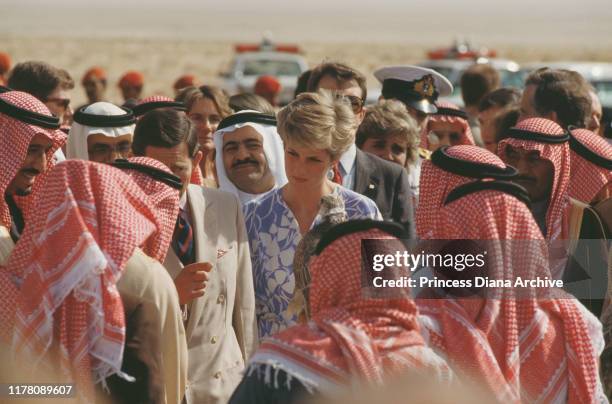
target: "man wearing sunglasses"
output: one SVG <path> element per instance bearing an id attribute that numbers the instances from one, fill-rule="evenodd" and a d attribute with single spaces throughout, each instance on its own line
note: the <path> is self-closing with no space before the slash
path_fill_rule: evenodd
<path id="1" fill-rule="evenodd" d="M 412 200 L 407 173 L 402 167 L 360 150 L 354 144 L 341 156 L 338 167 L 339 176 L 334 174 L 334 178 L 340 178 L 341 185 L 345 187 L 368 197 L 374 201 L 385 220 L 391 220 L 404 226 L 410 233 L 414 235 L 413 211 Z M 308 91 L 316 91 L 320 89 L 325 89 L 333 91 L 339 96 L 344 98 L 350 103 L 359 124 L 363 121 L 365 115 L 364 104 L 367 93 L 366 81 L 365 76 L 349 66 L 338 63 L 324 63 L 314 68 L 308 82 Z"/>
<path id="2" fill-rule="evenodd" d="M 16 65 L 13 69 L 8 80 L 7 84 L 11 89 L 29 93 L 37 98 L 44 103 L 53 115 L 59 118 L 62 128 L 69 128 L 72 117 L 72 110 L 70 107 L 71 96 L 70 92 L 74 89 L 74 81 L 68 72 L 64 69 L 60 69 L 43 62 L 33 61 L 28 61 Z"/>

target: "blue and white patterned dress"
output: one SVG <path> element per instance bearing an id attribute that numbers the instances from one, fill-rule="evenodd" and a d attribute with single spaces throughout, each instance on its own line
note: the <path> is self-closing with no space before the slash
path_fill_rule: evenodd
<path id="1" fill-rule="evenodd" d="M 255 292 L 259 338 L 269 336 L 297 323 L 297 317 L 286 311 L 293 297 L 294 288 L 293 259 L 297 246 L 302 238 L 297 221 L 282 197 L 282 188 L 279 188 L 256 200 L 248 203 L 243 208 L 250 248 Z M 339 192 L 344 201 L 348 219 L 371 219 L 382 220 L 381 214 L 373 201 L 366 197 L 338 185 L 333 192 Z M 311 228 L 320 222 L 321 218 L 317 215 Z"/>

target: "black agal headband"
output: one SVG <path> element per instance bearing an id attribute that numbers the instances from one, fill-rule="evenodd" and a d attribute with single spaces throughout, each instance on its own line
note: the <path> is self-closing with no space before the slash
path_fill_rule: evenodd
<path id="1" fill-rule="evenodd" d="M 157 109 L 164 108 L 169 108 L 180 111 L 186 111 L 186 107 L 184 103 L 180 102 L 170 101 L 152 101 L 148 102 L 134 106 L 132 110 L 135 116 L 139 117 L 145 114 L 150 111 Z"/>
<path id="2" fill-rule="evenodd" d="M 315 251 L 315 255 L 320 255 L 324 249 L 336 240 L 349 234 L 376 229 L 380 230 L 399 239 L 409 239 L 409 235 L 403 226 L 393 222 L 378 221 L 370 219 L 356 219 L 334 225 L 323 234 L 316 247 Z"/>
<path id="3" fill-rule="evenodd" d="M 48 129 L 60 129 L 60 123 L 59 118 L 34 112 L 14 105 L 0 98 L 0 112 L 20 121 L 29 124 Z"/>
<path id="4" fill-rule="evenodd" d="M 585 159 L 597 165 L 609 170 L 612 170 L 612 160 L 598 154 L 593 151 L 586 146 L 582 143 L 575 137 L 570 132 L 569 137 L 570 137 L 569 142 L 571 150 L 573 151 Z"/>
<path id="5" fill-rule="evenodd" d="M 511 179 L 517 175 L 517 170 L 509 165 L 502 168 L 494 165 L 469 161 L 450 156 L 447 152 L 448 146 L 442 146 L 432 153 L 431 158 L 431 162 L 438 167 L 448 172 L 467 177 L 481 179 L 486 178 L 490 178 L 503 180 L 507 180 Z"/>
<path id="6" fill-rule="evenodd" d="M 182 189 L 182 183 L 179 177 L 157 168 L 142 164 L 132 162 L 122 159 L 113 161 L 112 166 L 124 170 L 134 170 L 142 173 L 175 189 L 180 190 Z"/>
<path id="7" fill-rule="evenodd" d="M 566 142 L 571 138 L 567 132 L 560 135 L 548 135 L 536 132 L 520 129 L 514 127 L 507 130 L 507 137 L 521 140 L 525 140 L 537 142 L 541 143 L 558 144 Z"/>
<path id="8" fill-rule="evenodd" d="M 252 112 L 241 112 L 229 116 L 223 119 L 218 125 L 217 130 L 220 130 L 237 124 L 246 123 L 255 123 L 272 126 L 277 126 L 277 122 L 275 116 L 268 114 Z"/>
<path id="9" fill-rule="evenodd" d="M 439 115 L 452 116 L 461 118 L 465 120 L 469 120 L 468 119 L 467 113 L 461 110 L 437 106 L 437 112 L 434 113 L 434 115 Z"/>
<path id="10" fill-rule="evenodd" d="M 527 190 L 520 185 L 507 181 L 502 181 L 495 180 L 491 181 L 475 181 L 457 187 L 450 192 L 444 202 L 444 206 L 467 195 L 481 191 L 488 190 L 496 190 L 513 196 L 530 207 L 531 202 Z"/>
<path id="11" fill-rule="evenodd" d="M 84 106 L 74 114 L 74 121 L 82 125 L 101 128 L 120 127 L 128 126 L 137 123 L 133 112 L 129 109 L 123 107 L 119 107 L 126 113 L 121 115 L 102 115 L 87 113 L 83 111 L 89 106 Z"/>

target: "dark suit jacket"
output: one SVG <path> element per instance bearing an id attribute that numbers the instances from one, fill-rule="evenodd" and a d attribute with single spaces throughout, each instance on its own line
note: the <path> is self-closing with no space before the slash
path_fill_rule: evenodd
<path id="1" fill-rule="evenodd" d="M 404 168 L 398 165 L 357 149 L 355 165 L 355 180 L 354 191 L 370 198 L 375 202 L 384 219 L 403 225 L 411 237 L 415 237 L 414 215 L 407 172 Z"/>

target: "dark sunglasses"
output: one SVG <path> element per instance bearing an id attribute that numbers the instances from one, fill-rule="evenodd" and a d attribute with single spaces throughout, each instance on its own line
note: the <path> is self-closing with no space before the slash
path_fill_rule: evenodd
<path id="1" fill-rule="evenodd" d="M 64 109 L 67 109 L 69 105 L 71 100 L 70 99 L 62 98 L 58 98 L 52 97 L 54 98 L 48 98 L 47 97 L 46 102 L 52 102 L 60 106 Z"/>

